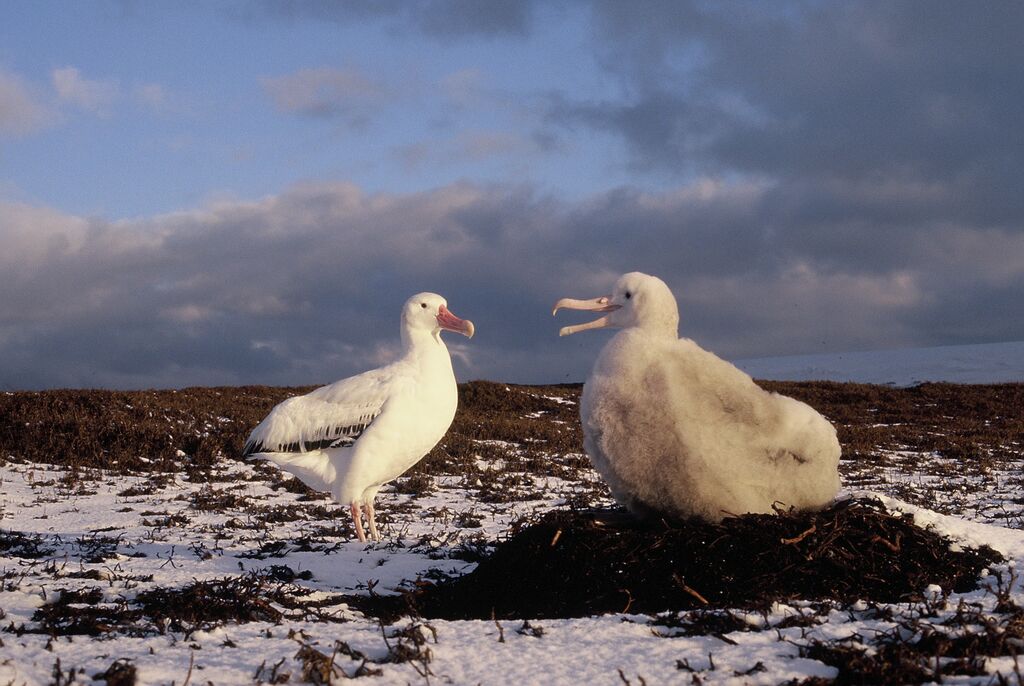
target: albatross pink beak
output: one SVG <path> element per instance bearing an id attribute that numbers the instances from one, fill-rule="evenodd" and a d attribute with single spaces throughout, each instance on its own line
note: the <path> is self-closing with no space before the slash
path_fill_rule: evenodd
<path id="1" fill-rule="evenodd" d="M 436 316 L 437 321 L 442 329 L 462 334 L 469 338 L 473 337 L 475 331 L 475 327 L 471 321 L 461 319 L 449 311 L 446 306 L 441 305 Z"/>
<path id="2" fill-rule="evenodd" d="M 565 308 L 598 312 L 610 312 L 620 309 L 621 306 L 613 304 L 609 295 L 587 300 L 581 300 L 569 298 L 563 298 L 556 303 L 551 314 L 555 315 L 559 309 Z M 607 315 L 591 322 L 561 328 L 559 332 L 560 336 L 570 335 L 585 330 L 603 328 L 611 326 Z"/>

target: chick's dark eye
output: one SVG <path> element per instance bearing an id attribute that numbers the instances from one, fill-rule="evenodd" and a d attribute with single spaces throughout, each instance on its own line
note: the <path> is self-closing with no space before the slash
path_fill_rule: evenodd
<path id="1" fill-rule="evenodd" d="M 426 307 L 427 309 L 427 304 L 425 303 L 421 303 L 421 307 L 425 309 Z"/>
<path id="2" fill-rule="evenodd" d="M 631 299 L 631 292 L 627 291 L 625 294 L 626 299 Z"/>

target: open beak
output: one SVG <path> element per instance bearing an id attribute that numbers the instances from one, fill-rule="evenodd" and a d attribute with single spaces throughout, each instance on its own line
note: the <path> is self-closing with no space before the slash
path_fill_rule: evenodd
<path id="1" fill-rule="evenodd" d="M 609 295 L 587 300 L 581 300 L 569 298 L 563 298 L 556 303 L 552 311 L 553 316 L 560 309 L 564 308 L 600 312 L 611 312 L 621 308 L 621 306 L 613 304 Z M 561 328 L 559 332 L 560 336 L 570 335 L 585 330 L 603 328 L 611 326 L 607 315 L 591 322 Z"/>
<path id="2" fill-rule="evenodd" d="M 473 337 L 475 331 L 475 327 L 471 321 L 461 319 L 449 311 L 446 306 L 441 305 L 436 316 L 437 321 L 442 329 L 462 334 L 469 338 Z"/>

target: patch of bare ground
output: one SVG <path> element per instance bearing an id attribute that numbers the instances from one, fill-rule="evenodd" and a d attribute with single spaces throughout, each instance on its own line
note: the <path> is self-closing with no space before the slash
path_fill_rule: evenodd
<path id="1" fill-rule="evenodd" d="M 19 460 L 62 465 L 75 469 L 96 468 L 142 472 L 207 472 L 219 457 L 239 458 L 244 438 L 275 404 L 288 397 L 311 389 L 251 386 L 232 388 L 189 388 L 177 390 L 118 391 L 96 390 L 56 390 L 0 394 L 0 454 Z"/>
<path id="2" fill-rule="evenodd" d="M 315 620 L 340 621 L 320 608 L 333 603 L 333 598 L 311 600 L 312 591 L 294 582 L 311 578 L 308 572 L 297 572 L 284 565 L 274 565 L 266 569 L 239 576 L 193 582 L 181 588 L 157 587 L 141 591 L 131 601 L 122 596 L 108 597 L 102 587 L 61 589 L 34 613 L 32 626 L 18 631 L 59 636 L 76 635 L 99 636 L 114 633 L 138 636 L 176 632 L 187 636 L 197 630 L 208 630 L 228 623 L 277 622 L 288 613 L 294 617 Z"/>
<path id="3" fill-rule="evenodd" d="M 73 470 L 102 469 L 133 473 L 184 471 L 190 482 L 212 480 L 211 469 L 220 458 L 240 459 L 245 437 L 275 404 L 289 397 L 310 391 L 312 387 L 285 388 L 251 386 L 140 391 L 60 390 L 0 394 L 0 458 L 66 466 Z M 509 470 L 556 475 L 586 466 L 576 407 L 580 386 L 520 386 L 479 381 L 460 384 L 460 407 L 452 427 L 445 439 L 406 476 L 478 475 L 477 458 L 509 460 Z M 286 478 L 278 486 L 306 493 L 301 484 Z M 515 443 L 516 451 L 506 450 Z"/>
<path id="4" fill-rule="evenodd" d="M 984 474 L 1002 461 L 1024 458 L 1024 384 L 969 385 L 928 383 L 906 388 L 861 384 L 825 382 L 762 382 L 765 388 L 796 397 L 818 409 L 836 425 L 845 461 L 869 460 L 880 452 L 901 450 L 928 455 L 956 461 L 958 469 L 975 474 Z"/>

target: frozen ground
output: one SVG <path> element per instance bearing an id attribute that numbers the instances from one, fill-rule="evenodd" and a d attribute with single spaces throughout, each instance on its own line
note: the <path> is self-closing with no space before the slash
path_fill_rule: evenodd
<path id="1" fill-rule="evenodd" d="M 392 592 L 417 580 L 470 571 L 478 555 L 523 518 L 573 503 L 610 503 L 601 483 L 577 453 L 551 454 L 543 461 L 521 459 L 533 439 L 475 438 L 467 450 L 479 456 L 464 476 L 428 472 L 401 479 L 379 496 L 383 542 L 369 545 L 355 543 L 341 507 L 293 488 L 273 468 L 222 458 L 199 478 L 190 470 L 132 475 L 78 467 L 58 467 L 0 458 L 0 684 L 117 684 L 134 667 L 136 684 L 339 683 L 352 676 L 377 684 L 651 684 L 674 683 L 735 684 L 829 683 L 843 672 L 872 675 L 872 669 L 914 669 L 920 682 L 938 678 L 943 683 L 1021 683 L 1015 655 L 1024 645 L 1024 592 L 1015 570 L 1023 555 L 1020 436 L 995 449 L 977 469 L 960 469 L 949 452 L 883 446 L 842 463 L 848 489 L 878 493 L 888 507 L 948 535 L 959 546 L 991 545 L 1010 560 L 985 571 L 978 590 L 960 594 L 924 588 L 919 601 L 898 604 L 806 602 L 775 606 L 764 612 L 616 614 L 580 619 L 479 621 L 403 620 L 387 627 L 351 608 L 351 596 Z M 561 425 L 541 412 L 524 413 L 525 420 Z M 556 405 L 572 402 L 572 394 L 561 388 Z"/>
<path id="2" fill-rule="evenodd" d="M 1002 343 L 811 355 L 740 360 L 735 363 L 756 378 L 793 381 L 814 380 L 851 381 L 855 382 L 907 386 L 927 381 L 980 384 L 1024 381 L 1024 342 Z"/>
<path id="3" fill-rule="evenodd" d="M 390 492 L 380 505 L 393 513 L 381 544 L 361 546 L 332 531 L 340 510 L 299 501 L 294 493 L 272 491 L 253 468 L 235 465 L 220 474 L 222 483 L 197 485 L 173 477 L 149 494 L 149 478 L 107 477 L 98 472 L 69 483 L 64 472 L 10 463 L 2 468 L 4 499 L 3 528 L 27 535 L 0 558 L 4 631 L 0 636 L 0 684 L 88 683 L 118 660 L 132 660 L 140 684 L 249 684 L 304 680 L 302 651 L 311 648 L 334 659 L 335 679 L 362 671 L 372 683 L 647 684 L 682 682 L 775 684 L 815 677 L 834 678 L 838 669 L 804 655 L 819 643 L 872 644 L 874 638 L 924 625 L 947 632 L 957 629 L 946 625 L 964 603 L 994 617 L 1000 594 L 986 590 L 945 596 L 938 592 L 934 604 L 879 607 L 777 606 L 768 615 L 739 613 L 750 629 L 715 635 L 688 636 L 655 617 L 630 615 L 533 622 L 408 621 L 387 628 L 348 609 L 340 594 L 390 591 L 420 574 L 467 571 L 471 564 L 451 557 L 461 542 L 500 535 L 515 517 L 530 510 L 557 507 L 571 484 L 556 481 L 539 484 L 549 496 L 509 507 L 481 507 L 460 483 L 442 483 L 434 496 L 414 498 Z M 273 595 L 261 620 L 207 627 L 143 617 L 118 630 L 92 637 L 88 620 L 78 625 L 83 634 L 54 637 L 36 632 L 39 609 L 74 591 L 83 599 L 95 588 L 99 593 L 78 606 L 85 612 L 109 607 L 110 616 L 146 589 L 181 588 L 197 582 L 243 576 L 256 570 L 271 570 Z M 967 545 L 988 544 L 1013 559 L 1024 555 L 1024 533 L 980 521 L 942 515 L 889 499 L 891 508 L 913 513 L 919 524 L 933 526 Z M 996 658 L 984 664 L 987 671 L 1016 679 L 1013 659 Z M 208 512 L 204 503 L 223 501 L 225 493 L 237 500 L 233 506 Z M 990 678 L 948 678 L 945 683 L 991 683 Z M 58 628 L 75 621 L 71 610 L 55 620 Z M 467 512 L 479 527 L 456 524 Z M 991 571 L 1009 577 L 1013 565 Z M 401 632 L 411 627 L 423 645 Z M 1024 602 L 1015 580 L 1011 596 Z"/>

